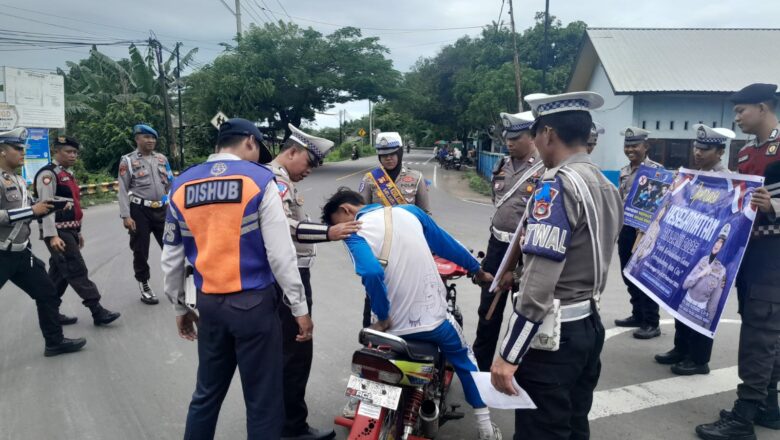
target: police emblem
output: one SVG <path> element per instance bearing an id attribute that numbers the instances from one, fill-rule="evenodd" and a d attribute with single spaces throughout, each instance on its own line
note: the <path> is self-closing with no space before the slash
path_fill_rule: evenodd
<path id="1" fill-rule="evenodd" d="M 382 138 L 380 141 L 380 145 L 383 147 L 387 147 L 388 146 L 388 142 L 386 138 Z"/>
<path id="2" fill-rule="evenodd" d="M 52 181 L 51 177 L 47 176 L 44 176 L 42 180 L 43 184 L 45 185 L 49 185 Z"/>
<path id="3" fill-rule="evenodd" d="M 769 156 L 773 156 L 777 154 L 778 148 L 779 143 L 773 143 L 767 148 L 766 155 Z"/>
<path id="4" fill-rule="evenodd" d="M 209 173 L 213 176 L 218 176 L 224 174 L 227 170 L 227 166 L 225 163 L 221 162 L 216 162 L 212 167 Z"/>
<path id="5" fill-rule="evenodd" d="M 277 182 L 277 187 L 280 195 L 284 200 L 284 198 L 287 194 L 289 192 L 289 188 L 287 184 L 283 182 Z"/>
<path id="6" fill-rule="evenodd" d="M 67 141 L 65 137 L 63 136 L 59 136 L 58 139 L 58 143 L 63 144 L 65 144 Z"/>
<path id="7" fill-rule="evenodd" d="M 550 217 L 552 205 L 558 193 L 558 190 L 554 188 L 550 188 L 549 183 L 545 183 L 543 187 L 536 189 L 534 196 L 534 204 L 533 217 L 537 220 L 544 220 Z"/>
<path id="8" fill-rule="evenodd" d="M 632 129 L 626 129 L 624 133 L 624 135 L 627 139 L 628 138 L 634 137 L 634 133 Z"/>
<path id="9" fill-rule="evenodd" d="M 511 123 L 507 117 L 505 115 L 502 119 L 502 123 L 505 128 L 507 128 L 511 127 Z"/>
<path id="10" fill-rule="evenodd" d="M 702 140 L 706 138 L 706 132 L 704 128 L 700 126 L 697 131 L 697 138 L 698 140 Z"/>

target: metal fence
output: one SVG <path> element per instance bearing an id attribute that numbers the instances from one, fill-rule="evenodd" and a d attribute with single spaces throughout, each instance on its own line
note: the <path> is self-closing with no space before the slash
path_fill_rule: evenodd
<path id="1" fill-rule="evenodd" d="M 494 168 L 496 163 L 501 160 L 504 156 L 504 154 L 495 153 L 480 151 L 479 154 L 477 168 L 478 173 L 487 179 L 490 180 L 492 176 L 492 171 Z"/>

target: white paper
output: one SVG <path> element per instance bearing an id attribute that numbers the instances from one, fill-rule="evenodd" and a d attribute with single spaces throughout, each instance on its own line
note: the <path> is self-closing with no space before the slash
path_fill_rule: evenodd
<path id="1" fill-rule="evenodd" d="M 498 409 L 536 409 L 536 406 L 526 391 L 522 389 L 514 378 L 512 379 L 514 387 L 518 390 L 518 395 L 514 396 L 507 395 L 495 389 L 491 382 L 491 374 L 488 372 L 473 372 L 471 373 L 483 401 L 488 407 Z"/>
<path id="2" fill-rule="evenodd" d="M 507 260 L 512 249 L 519 245 L 523 223 L 524 217 L 518 225 L 514 233 L 506 252 L 503 257 L 499 267 L 495 274 L 494 279 L 490 287 L 489 292 L 496 292 L 500 281 L 503 275 L 506 271 L 508 262 Z"/>

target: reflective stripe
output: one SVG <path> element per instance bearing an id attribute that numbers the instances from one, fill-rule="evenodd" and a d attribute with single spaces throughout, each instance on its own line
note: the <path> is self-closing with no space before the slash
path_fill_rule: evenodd
<path id="1" fill-rule="evenodd" d="M 180 235 L 184 237 L 193 237 L 193 235 L 191 231 L 182 229 L 180 231 Z"/>
<path id="2" fill-rule="evenodd" d="M 246 225 L 250 222 L 259 220 L 259 212 L 255 212 L 251 214 L 244 217 L 243 217 L 242 221 L 242 225 Z"/>
<path id="3" fill-rule="evenodd" d="M 582 301 L 578 303 L 562 306 L 560 308 L 560 316 L 561 322 L 570 322 L 584 319 L 592 314 L 592 308 L 589 300 L 585 301 Z"/>
<path id="4" fill-rule="evenodd" d="M 239 234 L 243 235 L 247 233 L 251 232 L 260 228 L 260 224 L 257 222 L 255 222 L 242 227 Z"/>
<path id="5" fill-rule="evenodd" d="M 525 172 L 515 184 L 500 200 L 496 202 L 495 207 L 500 208 L 504 204 L 506 200 L 514 194 L 520 187 L 523 184 L 530 178 L 539 170 L 543 167 L 543 161 L 539 160 L 539 162 L 534 165 Z"/>

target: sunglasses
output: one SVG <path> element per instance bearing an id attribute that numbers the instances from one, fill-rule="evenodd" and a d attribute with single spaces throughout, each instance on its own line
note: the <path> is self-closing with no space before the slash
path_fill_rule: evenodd
<path id="1" fill-rule="evenodd" d="M 22 152 L 24 152 L 26 148 L 24 145 L 12 144 L 11 147 L 17 151 Z"/>
<path id="2" fill-rule="evenodd" d="M 308 159 L 308 164 L 311 168 L 315 168 L 319 166 L 320 162 L 319 161 L 313 154 L 313 153 L 307 151 Z"/>

